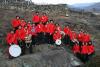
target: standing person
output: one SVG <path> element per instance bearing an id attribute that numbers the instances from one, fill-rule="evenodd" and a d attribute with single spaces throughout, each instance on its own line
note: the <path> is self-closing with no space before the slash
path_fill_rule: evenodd
<path id="1" fill-rule="evenodd" d="M 26 54 L 25 53 L 25 39 L 24 28 L 20 26 L 19 26 L 17 31 L 16 29 L 16 32 L 18 43 L 22 50 L 22 55 Z"/>
<path id="2" fill-rule="evenodd" d="M 39 43 L 43 42 L 43 38 L 44 32 L 43 34 L 44 30 L 44 25 L 41 23 L 39 23 L 36 27 L 37 36 L 38 40 L 38 44 Z"/>
<path id="3" fill-rule="evenodd" d="M 19 26 L 21 21 L 19 16 L 16 16 L 16 18 L 12 20 L 11 24 L 15 31 L 18 29 L 18 25 Z"/>
<path id="4" fill-rule="evenodd" d="M 18 45 L 16 33 L 15 35 L 14 30 L 11 30 L 9 34 L 8 32 L 6 39 L 7 43 L 9 45 L 8 49 L 11 45 L 15 44 Z M 9 55 L 9 59 L 10 59 L 14 58 L 8 53 Z"/>
<path id="5" fill-rule="evenodd" d="M 59 39 L 60 41 L 62 38 L 62 37 L 59 31 L 56 30 L 53 35 L 53 42 L 54 42 Z"/>
<path id="6" fill-rule="evenodd" d="M 25 49 L 26 47 L 29 51 L 29 53 L 33 53 L 32 48 L 32 34 L 30 28 L 29 30 L 27 24 L 24 28 L 24 32 L 25 36 L 24 39 L 25 37 Z"/>
<path id="7" fill-rule="evenodd" d="M 58 24 L 56 24 L 56 30 L 60 32 L 62 31 L 62 29 L 60 25 Z"/>
<path id="8" fill-rule="evenodd" d="M 46 39 L 45 37 L 46 41 L 45 39 L 46 43 L 50 44 L 50 23 L 48 21 L 44 27 L 45 35 Z"/>
<path id="9" fill-rule="evenodd" d="M 88 51 L 89 59 L 93 54 L 94 56 L 95 50 L 94 46 L 91 41 L 89 42 L 88 43 Z"/>
<path id="10" fill-rule="evenodd" d="M 92 40 L 91 39 L 90 33 L 89 35 L 87 31 L 85 34 L 84 32 L 83 42 L 87 43 Z"/>
<path id="11" fill-rule="evenodd" d="M 89 60 L 88 55 L 88 43 L 84 43 L 83 41 L 81 48 L 81 59 L 84 63 L 88 61 Z"/>
<path id="12" fill-rule="evenodd" d="M 84 33 L 81 29 L 80 31 L 77 38 L 79 42 L 80 47 L 81 46 L 84 40 Z"/>
<path id="13" fill-rule="evenodd" d="M 40 23 L 40 19 L 41 19 L 39 15 L 39 12 L 35 12 L 37 13 L 33 16 L 32 20 L 35 24 L 36 25 Z"/>
<path id="14" fill-rule="evenodd" d="M 53 34 L 55 31 L 56 26 L 55 25 L 53 20 L 50 20 L 49 26 L 50 24 L 49 28 L 50 40 L 50 42 L 48 43 L 53 44 Z"/>
<path id="15" fill-rule="evenodd" d="M 41 22 L 45 25 L 48 20 L 48 15 L 47 17 L 46 13 L 43 13 L 42 17 L 41 15 Z"/>
<path id="16" fill-rule="evenodd" d="M 77 39 L 77 33 L 75 31 L 71 31 L 69 35 L 70 37 L 70 46 L 73 47 L 74 43 L 74 42 L 78 42 Z"/>
<path id="17" fill-rule="evenodd" d="M 77 57 L 80 58 L 80 47 L 78 43 L 76 42 L 75 41 L 72 49 L 72 50 Z"/>
<path id="18" fill-rule="evenodd" d="M 69 26 L 65 26 L 63 30 L 65 34 L 64 39 L 63 37 L 63 42 L 65 45 L 69 45 L 70 43 L 70 36 L 69 36 L 71 29 L 70 30 Z"/>
<path id="19" fill-rule="evenodd" d="M 26 24 L 25 20 L 23 19 L 21 19 L 20 26 L 24 27 Z"/>
<path id="20" fill-rule="evenodd" d="M 35 45 L 36 43 L 37 41 L 38 43 L 37 38 L 36 28 L 35 24 L 32 24 L 32 30 L 31 28 L 32 38 L 32 45 Z"/>

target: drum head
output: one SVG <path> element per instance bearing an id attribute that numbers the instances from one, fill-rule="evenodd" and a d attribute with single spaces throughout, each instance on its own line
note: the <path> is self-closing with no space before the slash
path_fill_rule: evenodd
<path id="1" fill-rule="evenodd" d="M 61 39 L 60 41 L 59 39 L 55 41 L 56 45 L 61 45 Z"/>
<path id="2" fill-rule="evenodd" d="M 15 45 L 11 45 L 9 49 L 9 52 L 11 56 L 16 57 L 20 56 L 21 52 L 21 48 L 17 45 L 13 44 Z"/>

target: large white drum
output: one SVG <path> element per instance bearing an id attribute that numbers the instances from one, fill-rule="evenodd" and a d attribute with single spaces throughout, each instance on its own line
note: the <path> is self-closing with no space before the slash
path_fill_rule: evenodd
<path id="1" fill-rule="evenodd" d="M 21 50 L 20 46 L 19 46 L 15 44 L 13 45 L 11 45 L 9 49 L 9 52 L 11 56 L 16 57 L 20 56 L 21 52 Z"/>
<path id="2" fill-rule="evenodd" d="M 56 45 L 61 45 L 61 43 L 62 43 L 60 39 L 58 39 L 55 41 Z"/>

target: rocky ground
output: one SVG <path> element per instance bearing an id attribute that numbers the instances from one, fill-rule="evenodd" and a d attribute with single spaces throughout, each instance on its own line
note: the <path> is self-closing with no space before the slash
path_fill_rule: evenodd
<path id="1" fill-rule="evenodd" d="M 1 59 L 0 64 L 1 66 L 0 67 L 73 67 L 70 60 L 71 60 L 72 57 L 70 57 L 74 55 L 72 54 L 64 49 L 63 48 L 59 49 L 57 49 L 53 50 L 49 49 L 47 45 L 39 46 L 35 48 L 34 49 L 34 54 L 22 56 L 18 58 L 12 60 L 8 60 L 7 57 L 7 53 L 5 37 L 8 31 L 11 27 L 10 22 L 11 22 L 11 18 L 12 20 L 16 15 L 20 15 L 22 17 L 24 16 L 25 19 L 31 20 L 32 15 L 32 11 L 26 11 L 28 12 L 24 11 L 24 12 L 12 10 L 0 9 L 0 18 L 3 18 L 1 19 L 0 20 L 0 61 Z M 100 45 L 99 47 L 100 41 L 100 19 L 97 19 L 100 17 L 87 17 L 87 16 L 80 18 L 73 15 L 78 15 L 75 13 L 73 14 L 72 14 L 68 17 L 66 17 L 58 16 L 54 18 L 55 22 L 60 24 L 63 28 L 64 25 L 70 25 L 72 29 L 78 32 L 81 29 L 79 28 L 83 28 L 85 32 L 86 31 L 87 31 L 92 35 L 92 39 L 95 46 L 96 52 L 95 56 L 87 63 L 86 64 L 84 67 L 99 67 L 100 65 L 100 55 L 99 50 L 100 52 Z M 36 60 L 36 64 L 35 62 Z M 61 61 L 63 62 L 60 62 Z M 94 61 L 96 62 L 93 62 Z M 68 65 L 70 66 L 67 66 Z"/>

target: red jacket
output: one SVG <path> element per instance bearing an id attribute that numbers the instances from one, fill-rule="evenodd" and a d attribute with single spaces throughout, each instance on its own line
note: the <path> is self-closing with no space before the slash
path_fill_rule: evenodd
<path id="1" fill-rule="evenodd" d="M 88 54 L 88 46 L 87 45 L 83 45 L 82 47 L 81 45 L 81 54 Z"/>
<path id="2" fill-rule="evenodd" d="M 89 42 L 90 40 L 90 35 L 89 34 L 85 34 L 83 38 L 83 42 Z"/>
<path id="3" fill-rule="evenodd" d="M 42 24 L 38 24 L 36 27 L 36 31 L 37 33 L 44 32 L 44 25 Z"/>
<path id="4" fill-rule="evenodd" d="M 39 23 L 40 21 L 40 17 L 38 15 L 34 15 L 32 19 L 33 22 L 35 23 Z"/>
<path id="5" fill-rule="evenodd" d="M 75 44 L 72 49 L 74 53 L 80 53 L 80 46 Z"/>
<path id="6" fill-rule="evenodd" d="M 42 16 L 41 18 L 41 22 L 44 23 L 46 23 L 48 21 L 48 17 L 46 16 Z"/>
<path id="7" fill-rule="evenodd" d="M 83 42 L 84 38 L 84 33 L 82 32 L 81 31 L 78 35 L 78 40 L 82 42 Z"/>
<path id="8" fill-rule="evenodd" d="M 32 26 L 29 22 L 27 25 L 29 31 L 30 30 L 31 31 L 32 30 Z"/>
<path id="9" fill-rule="evenodd" d="M 14 19 L 13 19 L 11 23 L 14 28 L 19 26 L 20 24 L 20 20 Z"/>
<path id="10" fill-rule="evenodd" d="M 94 47 L 93 45 L 89 45 L 88 47 L 88 51 L 90 55 L 91 54 L 95 52 Z"/>
<path id="11" fill-rule="evenodd" d="M 23 28 L 26 24 L 26 22 L 20 22 L 20 24 Z"/>
<path id="12" fill-rule="evenodd" d="M 25 32 L 23 27 L 22 29 L 18 30 L 20 29 L 16 30 L 17 39 L 19 39 L 24 40 L 25 36 Z"/>
<path id="13" fill-rule="evenodd" d="M 67 27 L 64 27 L 64 31 L 66 35 L 69 35 L 71 31 L 71 29 Z"/>
<path id="14" fill-rule="evenodd" d="M 50 23 L 49 29 L 49 33 L 52 34 L 54 33 L 55 29 L 55 25 L 52 23 Z"/>
<path id="15" fill-rule="evenodd" d="M 7 43 L 10 44 L 14 43 L 15 44 L 19 44 L 17 42 L 17 38 L 16 34 L 8 33 L 6 39 Z"/>
<path id="16" fill-rule="evenodd" d="M 69 35 L 71 40 L 73 40 L 77 38 L 77 33 L 75 32 L 70 32 L 70 34 Z"/>
<path id="17" fill-rule="evenodd" d="M 45 29 L 44 29 L 46 33 L 50 33 L 50 23 L 49 23 L 45 25 Z"/>
<path id="18" fill-rule="evenodd" d="M 61 39 L 62 36 L 61 36 L 60 32 L 57 32 L 53 34 L 53 38 L 55 42 L 57 39 Z"/>

